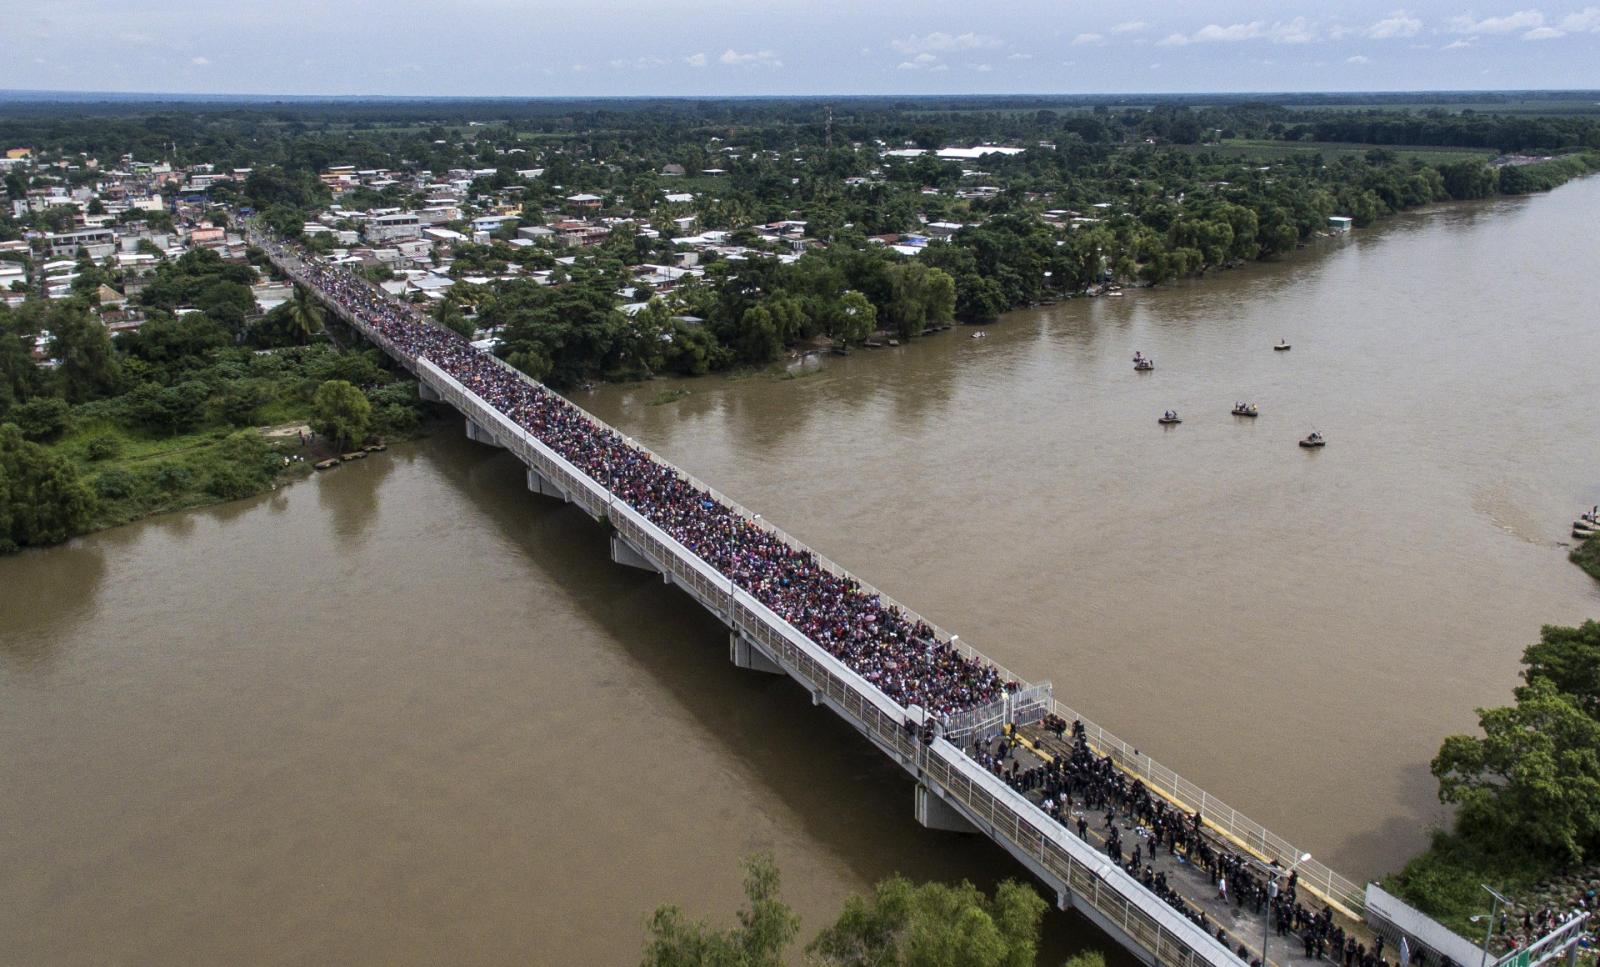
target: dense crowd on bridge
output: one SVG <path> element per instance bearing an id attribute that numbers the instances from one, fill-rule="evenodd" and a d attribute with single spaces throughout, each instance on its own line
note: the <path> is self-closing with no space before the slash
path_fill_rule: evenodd
<path id="1" fill-rule="evenodd" d="M 992 664 L 962 655 L 925 624 L 822 566 L 813 553 L 795 546 L 730 508 L 556 394 L 518 374 L 453 331 L 438 326 L 343 269 L 301 259 L 297 252 L 269 245 L 292 274 L 409 357 L 426 359 L 606 488 L 902 706 L 917 706 L 937 717 L 993 703 L 1017 683 L 1005 681 Z"/>
<path id="2" fill-rule="evenodd" d="M 1157 864 L 1158 853 L 1181 859 L 1191 878 L 1201 875 L 1220 903 L 1267 918 L 1269 927 L 1280 937 L 1297 936 L 1307 959 L 1326 960 L 1344 967 L 1410 967 L 1385 960 L 1385 941 L 1378 935 L 1371 946 L 1345 931 L 1326 904 L 1315 910 L 1302 902 L 1297 873 L 1264 866 L 1208 836 L 1201 814 L 1183 812 L 1149 791 L 1143 783 L 1118 769 L 1112 757 L 1093 753 L 1081 721 L 1069 725 L 1055 716 L 1046 716 L 1042 726 L 1058 740 L 1049 748 L 1027 749 L 1015 731 L 971 743 L 970 754 L 992 773 L 1040 805 L 1045 812 L 1087 842 L 1093 827 L 1109 858 L 1175 910 L 1226 943 L 1238 943 L 1193 900 L 1195 884 L 1190 883 L 1187 897 Z M 1257 953 L 1241 945 L 1236 951 L 1242 959 L 1260 965 Z M 1091 823 L 1091 813 L 1103 813 L 1103 821 Z M 1131 851 L 1124 841 L 1124 829 L 1130 830 Z"/>

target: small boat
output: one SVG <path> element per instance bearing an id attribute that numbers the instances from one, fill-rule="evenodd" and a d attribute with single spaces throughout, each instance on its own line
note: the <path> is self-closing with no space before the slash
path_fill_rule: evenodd
<path id="1" fill-rule="evenodd" d="M 1596 531 L 1591 529 L 1586 529 L 1574 528 L 1571 535 L 1576 539 L 1585 540 L 1595 537 Z"/>
<path id="2" fill-rule="evenodd" d="M 1305 448 L 1319 448 L 1325 446 L 1325 440 L 1319 432 L 1313 432 L 1298 442 L 1299 446 Z"/>
<path id="3" fill-rule="evenodd" d="M 359 459 L 363 459 L 366 457 L 366 453 L 362 450 L 358 450 L 342 454 L 340 458 L 344 461 L 350 461 Z"/>
<path id="4" fill-rule="evenodd" d="M 1292 348 L 1291 344 L 1281 339 L 1280 342 L 1273 347 L 1274 351 L 1287 351 Z"/>
<path id="5" fill-rule="evenodd" d="M 337 458 L 330 458 L 317 462 L 314 466 L 317 471 L 324 471 L 330 469 L 340 464 L 341 460 Z"/>
<path id="6" fill-rule="evenodd" d="M 1175 411 L 1167 411 L 1163 416 L 1158 419 L 1158 423 L 1165 425 L 1175 425 L 1181 423 L 1182 421 Z"/>
<path id="7" fill-rule="evenodd" d="M 971 334 L 971 339 L 977 340 L 986 338 L 986 333 L 982 331 L 978 331 Z"/>
<path id="8" fill-rule="evenodd" d="M 1154 370 L 1154 365 L 1153 360 L 1147 357 L 1139 360 L 1135 362 L 1134 367 L 1135 371 L 1143 372 Z"/>
<path id="9" fill-rule="evenodd" d="M 890 347 L 899 347 L 901 344 L 899 339 L 895 338 L 889 338 L 887 341 L 887 345 Z"/>
<path id="10" fill-rule="evenodd" d="M 883 342 L 875 339 L 868 339 L 863 342 L 863 347 L 870 349 L 875 349 L 882 348 L 884 344 Z"/>
<path id="11" fill-rule="evenodd" d="M 1260 414 L 1256 404 L 1241 404 L 1235 406 L 1231 411 L 1232 415 L 1248 417 L 1256 417 Z"/>
<path id="12" fill-rule="evenodd" d="M 385 443 L 376 443 L 367 445 L 363 448 L 365 452 L 370 453 L 386 451 L 387 447 Z"/>

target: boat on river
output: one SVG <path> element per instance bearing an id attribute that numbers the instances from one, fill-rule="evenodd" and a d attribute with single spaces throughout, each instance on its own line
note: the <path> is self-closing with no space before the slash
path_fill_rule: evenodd
<path id="1" fill-rule="evenodd" d="M 1182 422 L 1175 410 L 1168 410 L 1158 419 L 1158 423 L 1165 425 L 1175 425 Z"/>
<path id="2" fill-rule="evenodd" d="M 1142 357 L 1134 361 L 1134 370 L 1141 372 L 1150 371 L 1154 369 L 1154 364 L 1152 359 L 1148 357 Z"/>
<path id="3" fill-rule="evenodd" d="M 1231 412 L 1234 416 L 1253 417 L 1257 417 L 1259 413 L 1258 407 L 1252 403 L 1239 403 L 1234 406 Z"/>
<path id="4" fill-rule="evenodd" d="M 1274 351 L 1289 351 L 1293 346 L 1285 340 L 1280 340 L 1280 343 L 1273 347 Z"/>
<path id="5" fill-rule="evenodd" d="M 1305 448 L 1319 448 L 1325 446 L 1326 441 L 1320 433 L 1314 431 L 1306 437 L 1299 441 L 1299 446 Z"/>

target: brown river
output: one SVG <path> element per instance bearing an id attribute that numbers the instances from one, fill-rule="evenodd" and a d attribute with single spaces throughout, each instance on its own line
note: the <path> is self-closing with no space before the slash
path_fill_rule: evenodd
<path id="1" fill-rule="evenodd" d="M 1600 272 L 1600 178 L 1542 196 L 1414 213 L 1288 259 L 1178 286 L 1013 313 L 976 341 L 962 328 L 903 347 L 805 363 L 803 378 L 671 381 L 578 394 L 582 404 L 1029 678 L 1052 680 L 1061 699 L 1354 878 L 1396 867 L 1442 817 L 1426 765 L 1444 735 L 1474 726 L 1473 707 L 1507 699 L 1521 651 L 1541 626 L 1600 616 L 1600 585 L 1565 560 L 1568 525 L 1578 508 L 1600 501 Z M 577 512 L 527 494 L 514 459 L 446 433 L 251 501 L 158 519 L 0 561 L 0 964 L 614 964 L 637 960 L 646 915 L 661 901 L 726 921 L 739 899 L 739 856 L 773 849 L 808 939 L 846 894 L 891 873 L 991 884 L 1020 870 L 986 840 L 920 830 L 907 780 L 789 682 L 731 668 L 720 626 L 656 577 L 611 565 L 601 531 Z M 1047 921 L 1048 960 L 1104 939 L 1065 915 Z M 1240 398 L 1260 404 L 1253 422 L 1228 414 Z M 1313 428 L 1330 441 L 1321 452 L 1295 446 Z M 1155 357 L 1155 373 L 1132 372 L 1135 349 Z M 677 384 L 692 392 L 677 403 L 649 405 Z M 1167 407 L 1185 419 L 1172 429 L 1155 424 Z"/>

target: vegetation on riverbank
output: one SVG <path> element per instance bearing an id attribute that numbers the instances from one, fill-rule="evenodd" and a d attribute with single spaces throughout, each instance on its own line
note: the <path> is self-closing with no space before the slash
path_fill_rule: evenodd
<path id="1" fill-rule="evenodd" d="M 1571 908 L 1588 887 L 1588 879 L 1568 875 L 1600 861 L 1600 622 L 1590 620 L 1578 628 L 1547 626 L 1522 655 L 1522 680 L 1511 706 L 1478 710 L 1482 736 L 1455 735 L 1446 739 L 1431 764 L 1441 801 L 1458 807 L 1452 828 L 1436 831 L 1431 847 L 1385 881 L 1387 888 L 1468 938 L 1484 930 L 1469 918 L 1487 912 L 1488 896 L 1479 886 L 1484 883 L 1510 896 L 1530 913 L 1547 906 L 1559 912 Z"/>
<path id="2" fill-rule="evenodd" d="M 1577 545 L 1569 554 L 1569 558 L 1591 576 L 1600 581 L 1600 538 L 1588 538 Z"/>
<path id="3" fill-rule="evenodd" d="M 229 290 L 236 284 L 253 307 L 247 286 L 228 279 L 249 267 L 226 264 L 204 253 L 175 262 L 143 296 L 151 317 L 137 332 L 113 337 L 91 316 L 83 299 L 25 303 L 17 312 L 0 307 L 0 427 L 5 430 L 0 467 L 0 552 L 55 543 L 79 533 L 123 523 L 149 515 L 249 496 L 306 471 L 301 438 L 293 429 L 269 438 L 262 427 L 318 425 L 349 444 L 371 436 L 398 438 L 418 432 L 425 412 L 413 382 L 397 377 L 378 350 L 343 351 L 315 337 L 291 320 L 296 303 L 257 319 L 232 311 L 240 302 Z M 159 308 L 163 298 L 202 301 L 212 292 L 218 309 L 177 315 Z M 59 367 L 39 368 L 29 350 L 45 332 Z M 278 348 L 247 348 L 261 341 Z"/>
<path id="4" fill-rule="evenodd" d="M 1036 961 L 1041 922 L 1048 905 L 1031 887 L 1011 880 L 1000 883 L 991 899 L 967 881 L 955 886 L 937 883 L 914 884 L 897 875 L 879 882 L 870 895 L 849 897 L 835 922 L 821 930 L 804 949 L 805 962 L 827 967 L 1032 967 Z M 703 921 L 687 921 L 675 906 L 660 906 L 647 922 L 648 938 L 642 960 L 644 967 L 772 967 L 792 962 L 787 952 L 800 932 L 800 920 L 780 897 L 778 868 L 770 854 L 759 853 L 743 861 L 745 904 L 737 913 L 737 926 L 719 929 Z M 1104 967 L 1104 956 L 1091 951 L 1068 960 L 1067 967 Z"/>

